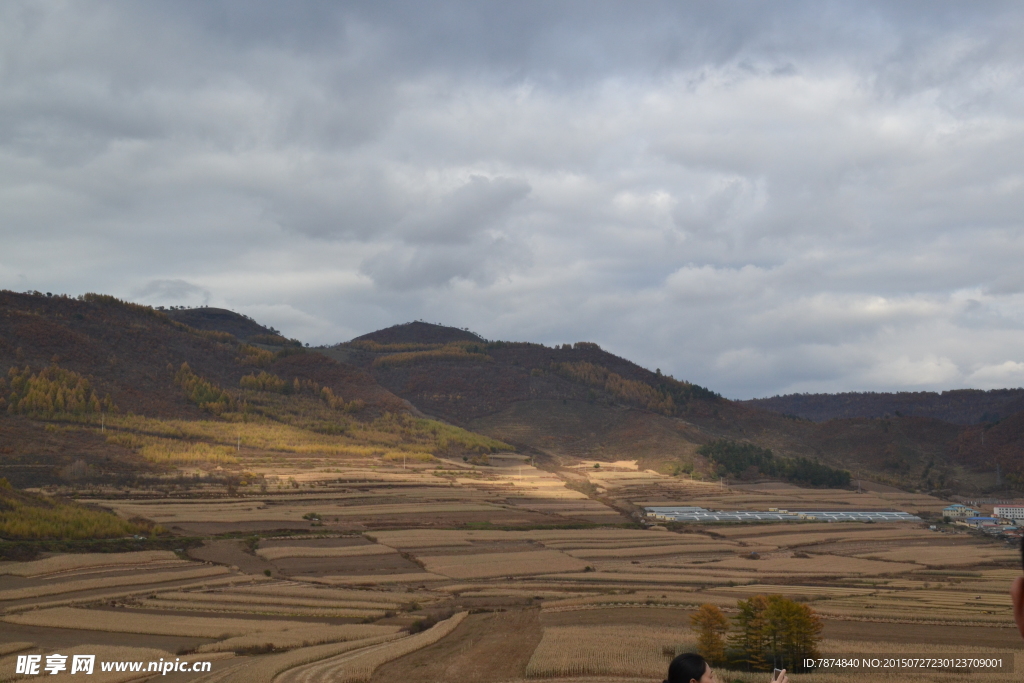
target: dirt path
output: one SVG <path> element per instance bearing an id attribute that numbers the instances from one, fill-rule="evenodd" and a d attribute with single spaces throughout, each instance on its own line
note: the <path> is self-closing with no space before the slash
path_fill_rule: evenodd
<path id="1" fill-rule="evenodd" d="M 471 615 L 448 636 L 437 643 L 382 666 L 374 674 L 370 683 L 390 683 L 394 681 L 415 681 L 419 683 L 491 683 L 524 677 L 527 662 L 542 638 L 537 609 Z"/>

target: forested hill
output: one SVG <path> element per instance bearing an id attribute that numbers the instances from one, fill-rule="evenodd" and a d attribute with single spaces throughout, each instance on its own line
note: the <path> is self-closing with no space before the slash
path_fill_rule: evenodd
<path id="1" fill-rule="evenodd" d="M 969 425 L 997 421 L 1024 410 L 1024 388 L 985 391 L 979 390 L 956 390 L 941 392 L 900 392 L 896 393 L 854 392 L 831 394 L 794 394 L 742 401 L 744 405 L 819 422 L 840 418 L 880 418 L 906 416 L 927 417 L 955 424 Z"/>

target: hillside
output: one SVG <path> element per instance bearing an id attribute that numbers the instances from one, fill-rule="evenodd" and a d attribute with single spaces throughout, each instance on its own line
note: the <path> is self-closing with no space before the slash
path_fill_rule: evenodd
<path id="1" fill-rule="evenodd" d="M 261 325 L 252 319 L 226 309 L 207 307 L 158 309 L 170 319 L 198 330 L 207 331 L 220 331 L 228 333 L 240 340 L 282 345 L 288 342 L 278 331 Z"/>
<path id="2" fill-rule="evenodd" d="M 387 455 L 405 450 L 416 454 L 486 450 L 505 445 L 414 417 L 412 406 L 377 383 L 368 372 L 291 344 L 279 346 L 251 345 L 215 327 L 222 322 L 235 326 L 239 320 L 226 315 L 207 319 L 213 329 L 198 330 L 154 309 L 95 294 L 74 298 L 0 292 L 0 474 L 18 487 L 52 485 L 149 485 L 187 465 L 205 473 L 220 471 L 219 477 L 243 476 L 242 460 L 235 453 L 247 444 L 251 452 L 268 459 L 315 452 Z"/>
<path id="3" fill-rule="evenodd" d="M 703 387 L 646 369 L 586 341 L 552 347 L 526 342 L 485 341 L 466 330 L 416 322 L 371 333 L 331 348 L 307 349 L 244 317 L 214 309 L 185 309 L 168 313 L 94 294 L 75 299 L 0 292 L 0 367 L 8 370 L 0 388 L 2 444 L 0 474 L 20 486 L 92 481 L 136 482 L 159 476 L 185 463 L 232 472 L 243 466 L 232 448 L 244 445 L 247 430 L 227 425 L 258 423 L 277 425 L 249 444 L 271 460 L 282 446 L 273 429 L 304 445 L 286 447 L 285 453 L 322 449 L 328 434 L 337 453 L 473 453 L 511 445 L 555 470 L 582 460 L 638 460 L 641 468 L 713 478 L 722 474 L 758 478 L 758 469 L 730 470 L 707 449 L 722 442 L 770 449 L 780 458 L 851 471 L 854 476 L 918 490 L 970 493 L 998 491 L 999 486 L 1024 480 L 1024 467 L 1019 461 L 1024 422 L 1018 415 L 982 426 L 965 426 L 927 416 L 842 417 L 820 422 L 762 409 L 756 402 L 732 402 Z M 1015 391 L 976 393 L 1009 411 Z M 970 392 L 946 392 L 949 405 L 980 405 Z M 421 418 L 425 414 L 455 426 L 449 428 Z M 249 344 L 228 330 L 249 336 Z"/>
<path id="4" fill-rule="evenodd" d="M 350 343 L 369 342 L 380 344 L 443 344 L 453 342 L 481 342 L 485 340 L 470 331 L 457 328 L 427 323 L 420 321 L 416 321 L 408 323 L 399 324 L 354 338 Z"/>
<path id="5" fill-rule="evenodd" d="M 885 483 L 928 490 L 973 491 L 995 487 L 994 464 L 959 446 L 963 427 L 935 418 L 891 415 L 884 418 L 851 417 L 819 423 L 762 409 L 755 403 L 727 401 L 706 388 L 648 370 L 587 342 L 552 347 L 524 342 L 410 342 L 367 342 L 376 332 L 322 352 L 366 369 L 380 384 L 428 414 L 516 445 L 557 465 L 581 458 L 611 461 L 639 459 L 640 465 L 666 472 L 693 472 L 706 477 L 715 476 L 718 467 L 700 454 L 703 446 L 719 440 L 753 444 L 789 458 L 804 458 Z"/>
<path id="6" fill-rule="evenodd" d="M 941 392 L 901 392 L 895 393 L 855 392 L 832 394 L 793 394 L 741 401 L 744 405 L 819 422 L 840 418 L 884 418 L 902 416 L 926 417 L 956 424 L 967 425 L 995 421 L 1024 410 L 1024 388 L 985 391 L 979 390 L 957 390 Z"/>

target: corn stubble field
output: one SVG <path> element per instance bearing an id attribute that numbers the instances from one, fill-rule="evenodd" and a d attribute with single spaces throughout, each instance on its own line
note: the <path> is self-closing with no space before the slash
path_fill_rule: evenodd
<path id="1" fill-rule="evenodd" d="M 184 552 L 158 551 L 56 555 L 29 562 L 0 562 L 0 680 L 15 680 L 13 662 L 19 653 L 86 652 L 124 659 L 214 658 L 212 674 L 169 674 L 166 681 L 311 683 L 319 681 L 371 681 L 416 675 L 402 663 L 433 654 L 453 667 L 474 656 L 492 669 L 487 680 L 661 680 L 672 654 L 695 645 L 688 617 L 697 606 L 711 603 L 734 615 L 738 598 L 775 593 L 809 604 L 826 622 L 824 654 L 891 652 L 962 654 L 1017 651 L 1007 588 L 1018 572 L 1016 551 L 1001 544 L 915 524 L 805 523 L 643 529 L 628 522 L 636 506 L 683 504 L 732 509 L 854 507 L 936 512 L 945 502 L 919 494 L 816 490 L 784 486 L 733 488 L 628 468 L 579 468 L 567 475 L 536 469 L 524 457 L 503 466 L 440 458 L 402 462 L 359 454 L 342 458 L 311 454 L 274 464 L 262 453 L 246 471 L 263 485 L 240 494 L 155 495 L 151 492 L 105 491 L 87 499 L 127 518 L 143 517 L 179 534 L 206 534 L 206 544 Z M 902 642 L 905 629 L 958 633 L 952 640 Z M 848 673 L 796 674 L 793 679 L 825 683 L 852 679 Z M 903 674 L 898 680 L 953 680 L 954 674 Z M 728 673 L 727 680 L 763 681 L 765 674 Z M 565 485 L 582 478 L 593 488 L 589 496 Z M 528 643 L 517 658 L 501 655 L 512 644 Z M 977 674 L 983 680 L 1010 680 L 1010 674 Z M 497 618 L 513 612 L 523 616 L 517 622 Z M 830 628 L 846 635 L 831 639 Z"/>

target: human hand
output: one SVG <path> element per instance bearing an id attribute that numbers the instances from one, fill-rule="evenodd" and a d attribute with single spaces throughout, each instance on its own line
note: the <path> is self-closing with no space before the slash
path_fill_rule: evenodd
<path id="1" fill-rule="evenodd" d="M 780 669 L 776 671 L 776 675 L 772 678 L 772 683 L 790 683 L 786 674 L 786 669 Z"/>

